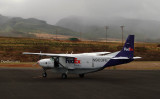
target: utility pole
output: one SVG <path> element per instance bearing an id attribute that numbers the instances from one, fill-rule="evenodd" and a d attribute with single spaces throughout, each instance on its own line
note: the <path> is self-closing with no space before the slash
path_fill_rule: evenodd
<path id="1" fill-rule="evenodd" d="M 57 36 L 58 30 L 56 28 L 56 39 L 57 41 Z"/>
<path id="2" fill-rule="evenodd" d="M 105 50 L 106 52 L 107 48 L 107 31 L 109 27 L 107 26 L 105 27 L 106 31 L 106 42 L 105 46 L 106 44 Z"/>
<path id="3" fill-rule="evenodd" d="M 126 26 L 120 26 L 122 30 L 122 47 L 123 45 L 123 37 L 124 27 Z"/>
<path id="4" fill-rule="evenodd" d="M 82 42 L 82 32 L 80 32 L 80 39 Z"/>
<path id="5" fill-rule="evenodd" d="M 106 45 L 107 43 L 107 34 L 108 26 L 105 27 L 106 31 Z"/>

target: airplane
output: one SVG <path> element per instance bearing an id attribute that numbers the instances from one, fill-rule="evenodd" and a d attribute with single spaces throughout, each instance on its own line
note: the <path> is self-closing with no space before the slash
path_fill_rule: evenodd
<path id="1" fill-rule="evenodd" d="M 122 64 L 128 63 L 136 59 L 140 59 L 142 57 L 134 57 L 134 35 L 129 35 L 121 51 L 113 52 L 114 53 L 106 52 L 97 52 L 89 53 L 71 54 L 59 54 L 41 53 L 41 52 L 39 53 L 23 52 L 23 54 L 36 55 L 44 56 L 48 56 L 51 58 L 42 59 L 37 62 L 38 65 L 42 67 L 44 72 L 42 74 L 43 77 L 47 77 L 47 75 L 46 71 L 49 70 L 53 71 L 54 73 L 58 73 L 62 74 L 61 78 L 65 79 L 67 78 L 67 74 L 78 74 L 80 78 L 83 78 L 85 74 L 99 71 L 111 66 L 114 66 Z"/>

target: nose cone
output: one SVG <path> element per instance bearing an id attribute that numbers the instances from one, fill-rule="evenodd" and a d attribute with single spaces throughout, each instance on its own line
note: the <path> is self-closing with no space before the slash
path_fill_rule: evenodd
<path id="1" fill-rule="evenodd" d="M 49 59 L 42 59 L 37 62 L 39 65 L 39 66 L 44 67 L 54 67 L 54 66 L 53 62 Z"/>
<path id="2" fill-rule="evenodd" d="M 37 62 L 39 66 L 43 66 L 44 62 L 44 59 L 42 59 Z"/>
<path id="3" fill-rule="evenodd" d="M 40 65 L 40 60 L 36 63 L 39 65 Z"/>

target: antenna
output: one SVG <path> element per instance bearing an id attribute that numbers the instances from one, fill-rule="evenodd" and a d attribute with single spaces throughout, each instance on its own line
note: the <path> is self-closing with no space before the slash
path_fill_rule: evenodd
<path id="1" fill-rule="evenodd" d="M 70 53 L 73 54 L 73 51 Z"/>
<path id="2" fill-rule="evenodd" d="M 68 50 L 67 53 L 65 54 L 68 54 Z"/>
<path id="3" fill-rule="evenodd" d="M 57 41 L 57 37 L 58 29 L 56 29 L 56 39 Z"/>

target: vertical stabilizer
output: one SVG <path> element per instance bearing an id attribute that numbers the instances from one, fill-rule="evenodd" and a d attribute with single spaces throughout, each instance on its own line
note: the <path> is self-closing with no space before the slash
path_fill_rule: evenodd
<path id="1" fill-rule="evenodd" d="M 124 57 L 133 58 L 134 54 L 134 35 L 129 35 L 126 41 L 124 47 L 123 45 L 123 49 L 115 56 L 118 57 Z"/>

